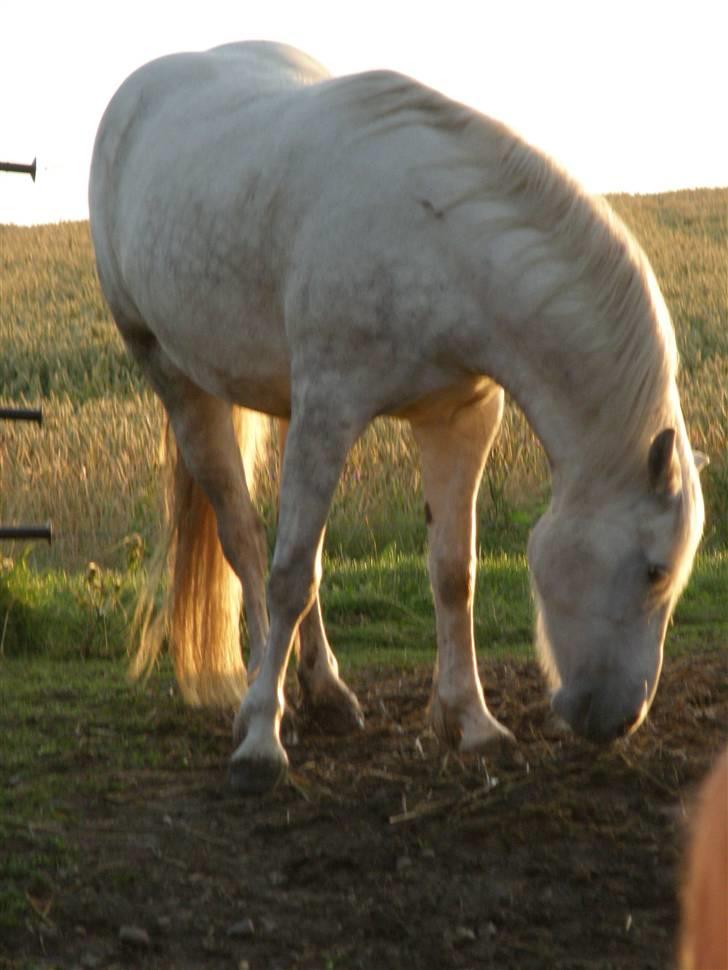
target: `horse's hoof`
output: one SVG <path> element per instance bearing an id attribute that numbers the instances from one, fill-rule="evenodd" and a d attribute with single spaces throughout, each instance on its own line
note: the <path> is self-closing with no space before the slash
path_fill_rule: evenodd
<path id="1" fill-rule="evenodd" d="M 485 753 L 491 750 L 495 751 L 515 746 L 517 742 L 511 731 L 493 718 L 488 724 L 486 729 L 472 732 L 466 732 L 462 735 L 459 746 L 461 751 L 469 753 Z"/>
<path id="2" fill-rule="evenodd" d="M 229 787 L 237 794 L 248 795 L 260 795 L 271 791 L 286 779 L 288 771 L 288 760 L 285 754 L 283 759 L 272 757 L 233 757 L 229 763 L 228 778 Z"/>
<path id="3" fill-rule="evenodd" d="M 462 753 L 483 755 L 489 762 L 502 768 L 510 768 L 522 766 L 525 760 L 514 735 L 506 728 L 499 724 L 496 732 L 476 738 L 462 738 L 459 749 Z"/>
<path id="4" fill-rule="evenodd" d="M 339 681 L 314 696 L 302 685 L 302 697 L 301 712 L 304 720 L 325 734 L 339 736 L 358 732 L 364 729 L 365 719 L 358 700 L 355 695 L 344 683 Z"/>

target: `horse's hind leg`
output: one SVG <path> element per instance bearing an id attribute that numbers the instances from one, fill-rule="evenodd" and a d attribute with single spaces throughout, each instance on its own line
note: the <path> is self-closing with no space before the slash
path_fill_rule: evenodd
<path id="1" fill-rule="evenodd" d="M 119 326 L 124 339 L 164 406 L 186 469 L 205 494 L 214 509 L 219 537 L 225 557 L 242 583 L 249 645 L 249 668 L 254 672 L 261 662 L 268 631 L 268 620 L 265 596 L 265 578 L 267 567 L 267 550 L 263 528 L 251 500 L 230 404 L 206 393 L 190 381 L 166 356 L 153 336 L 145 329 Z M 181 528 L 193 528 L 191 523 L 181 523 Z"/>
<path id="2" fill-rule="evenodd" d="M 301 691 L 304 718 L 312 721 L 321 729 L 331 734 L 343 734 L 364 728 L 364 716 L 356 696 L 339 675 L 337 660 L 328 642 L 321 613 L 320 601 L 318 595 L 311 608 L 302 621 L 299 630 L 300 641 L 298 663 L 298 678 Z"/>
<path id="3" fill-rule="evenodd" d="M 420 448 L 429 544 L 429 570 L 436 611 L 438 652 L 430 708 L 431 723 L 441 741 L 462 751 L 482 751 L 496 742 L 513 737 L 492 715 L 486 706 L 477 669 L 473 629 L 473 603 L 476 561 L 475 534 L 475 501 L 485 462 L 502 417 L 503 392 L 497 387 L 490 396 L 443 416 L 435 416 L 412 424 Z"/>
<path id="4" fill-rule="evenodd" d="M 364 723 L 363 713 L 355 695 L 339 676 L 338 663 L 328 641 L 323 622 L 319 596 L 301 622 L 297 639 L 294 643 L 298 662 L 297 674 L 301 692 L 304 717 L 311 720 L 327 733 L 340 734 L 363 728 Z M 279 425 L 282 466 L 288 427 L 288 422 L 281 421 Z"/>

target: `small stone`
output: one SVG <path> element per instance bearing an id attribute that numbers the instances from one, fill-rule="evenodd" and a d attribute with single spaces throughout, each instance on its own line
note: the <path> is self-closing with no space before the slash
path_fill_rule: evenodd
<path id="1" fill-rule="evenodd" d="M 397 859 L 396 864 L 396 868 L 398 873 L 404 873 L 412 867 L 413 863 L 411 858 L 407 855 L 403 855 Z"/>
<path id="2" fill-rule="evenodd" d="M 123 944 L 134 947 L 143 948 L 148 947 L 152 944 L 148 933 L 144 928 L 133 926 L 122 926 L 119 932 L 119 941 Z"/>
<path id="3" fill-rule="evenodd" d="M 551 741 L 560 741 L 567 737 L 571 734 L 571 730 L 568 724 L 556 714 L 549 712 L 541 729 L 541 733 L 544 739 Z"/>
<path id="4" fill-rule="evenodd" d="M 252 919 L 248 917 L 237 922 L 228 928 L 227 933 L 228 937 L 241 939 L 245 939 L 253 937 L 255 933 L 255 926 Z"/>
<path id="5" fill-rule="evenodd" d="M 462 925 L 456 928 L 452 936 L 454 946 L 463 946 L 476 941 L 476 935 L 473 929 Z"/>
<path id="6" fill-rule="evenodd" d="M 277 929 L 277 924 L 275 920 L 266 916 L 261 918 L 260 922 L 262 930 L 266 934 L 271 935 L 275 933 Z"/>

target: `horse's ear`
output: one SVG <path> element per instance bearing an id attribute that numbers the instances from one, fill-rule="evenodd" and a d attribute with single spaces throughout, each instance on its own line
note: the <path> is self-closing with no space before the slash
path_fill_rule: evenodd
<path id="1" fill-rule="evenodd" d="M 696 468 L 699 473 L 710 463 L 710 457 L 701 451 L 693 450 L 693 457 Z"/>
<path id="2" fill-rule="evenodd" d="M 667 496 L 676 494 L 680 487 L 679 472 L 675 458 L 675 445 L 676 433 L 674 428 L 666 428 L 655 437 L 650 447 L 648 458 L 648 475 L 651 489 L 658 494 Z"/>

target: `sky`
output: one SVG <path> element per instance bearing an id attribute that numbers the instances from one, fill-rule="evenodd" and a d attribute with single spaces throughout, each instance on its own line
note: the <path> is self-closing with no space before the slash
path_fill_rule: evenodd
<path id="1" fill-rule="evenodd" d="M 0 223 L 34 224 L 88 218 L 86 187 L 94 135 L 107 102 L 127 75 L 149 59 L 179 50 L 199 50 L 241 39 L 281 40 L 305 50 L 337 75 L 386 67 L 402 71 L 510 125 L 561 161 L 591 192 L 650 192 L 728 184 L 728 60 L 724 48 L 728 29 L 727 0 L 501 0 L 418 2 L 407 0 L 254 0 L 126 0 L 112 4 L 83 0 L 3 0 L 0 6 L 0 161 L 29 163 L 38 158 L 38 178 L 0 173 Z"/>

